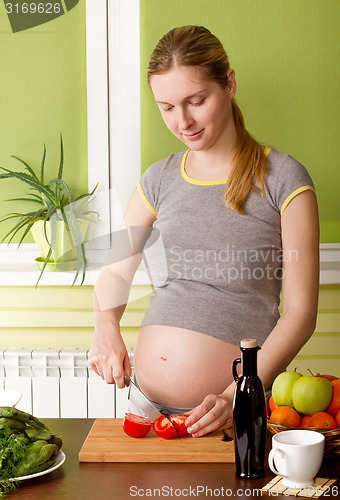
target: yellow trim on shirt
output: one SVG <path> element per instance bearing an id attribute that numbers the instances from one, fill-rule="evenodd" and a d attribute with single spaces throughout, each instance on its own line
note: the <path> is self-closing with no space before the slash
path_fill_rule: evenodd
<path id="1" fill-rule="evenodd" d="M 140 184 L 139 180 L 137 184 L 137 189 L 145 205 L 156 218 L 157 216 L 157 214 L 155 210 L 151 205 L 147 199 L 140 185 Z"/>
<path id="2" fill-rule="evenodd" d="M 190 149 L 186 150 L 182 158 L 181 163 L 181 174 L 185 181 L 192 184 L 199 185 L 204 185 L 208 186 L 213 185 L 217 185 L 226 184 L 227 180 L 227 178 L 223 179 L 207 181 L 194 179 L 188 176 L 185 170 L 185 163 Z M 264 153 L 266 157 L 267 157 L 271 149 L 269 146 L 265 146 Z"/>
<path id="3" fill-rule="evenodd" d="M 266 146 L 264 150 L 264 153 L 267 158 L 268 156 L 268 155 L 271 149 L 269 146 Z"/>
<path id="4" fill-rule="evenodd" d="M 181 174 L 185 181 L 191 184 L 200 185 L 210 186 L 211 185 L 216 185 L 225 184 L 227 180 L 228 179 L 224 179 L 208 181 L 194 179 L 188 176 L 185 170 L 185 164 L 188 153 L 189 153 L 190 149 L 188 149 L 184 154 L 181 161 Z"/>
<path id="5" fill-rule="evenodd" d="M 313 186 L 309 185 L 305 185 L 293 191 L 284 201 L 281 207 L 281 212 L 280 210 L 281 216 L 283 212 L 292 199 L 297 195 L 307 190 L 312 190 L 315 194 L 315 190 Z"/>

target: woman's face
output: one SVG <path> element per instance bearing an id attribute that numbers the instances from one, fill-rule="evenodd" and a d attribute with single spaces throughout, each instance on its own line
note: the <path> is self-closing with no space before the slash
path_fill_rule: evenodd
<path id="1" fill-rule="evenodd" d="M 233 70 L 228 70 L 228 85 L 224 89 L 216 82 L 205 77 L 199 68 L 190 66 L 180 66 L 172 68 L 165 73 L 151 76 L 150 84 L 155 100 L 158 105 L 165 124 L 174 135 L 193 151 L 207 150 L 228 139 L 231 122 L 233 124 L 231 101 L 236 91 L 235 75 Z"/>

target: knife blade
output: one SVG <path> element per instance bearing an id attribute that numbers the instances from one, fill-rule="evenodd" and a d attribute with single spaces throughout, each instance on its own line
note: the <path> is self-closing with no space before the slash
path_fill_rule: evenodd
<path id="1" fill-rule="evenodd" d="M 128 388 L 128 400 L 140 410 L 141 410 L 144 415 L 149 418 L 152 422 L 158 418 L 161 414 L 157 408 L 153 404 L 136 385 L 124 371 L 124 380 L 125 384 Z"/>

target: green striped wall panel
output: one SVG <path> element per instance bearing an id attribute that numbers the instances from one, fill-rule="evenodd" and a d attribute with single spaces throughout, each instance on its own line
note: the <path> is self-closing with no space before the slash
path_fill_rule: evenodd
<path id="1" fill-rule="evenodd" d="M 93 287 L 89 286 L 82 287 L 42 287 L 35 289 L 31 287 L 0 287 L 0 346 L 25 347 L 90 347 L 93 332 L 94 318 L 92 308 Z M 339 376 L 340 360 L 340 285 L 322 285 L 320 289 L 319 309 L 316 330 L 311 338 L 289 366 L 289 370 L 295 368 L 306 374 L 309 367 L 314 372 L 330 373 Z M 121 322 L 121 329 L 127 347 L 134 347 L 145 309 L 149 306 L 152 290 L 150 286 L 138 286 L 132 287 L 127 308 Z"/>
<path id="2" fill-rule="evenodd" d="M 56 310 L 26 309 L 16 310 L 13 308 L 5 310 L 0 309 L 1 326 L 6 328 L 21 328 L 25 329 L 26 327 L 37 328 L 43 326 L 67 328 L 72 328 L 76 327 L 85 328 L 94 325 L 93 320 L 93 312 L 85 310 L 59 308 Z M 136 327 L 141 323 L 144 315 L 143 311 L 128 310 L 128 313 L 124 315 L 121 322 L 121 326 L 127 327 L 131 326 Z"/>
<path id="3" fill-rule="evenodd" d="M 40 286 L 36 288 L 30 287 L 0 287 L 0 306 L 3 308 L 14 308 L 19 309 L 28 308 L 53 309 L 66 308 L 70 309 L 74 307 L 87 310 L 92 311 L 92 302 L 93 286 L 69 287 L 53 286 L 47 287 Z M 138 300 L 138 307 L 147 307 L 150 294 L 151 294 L 151 286 L 146 285 L 144 286 L 132 286 L 129 298 L 129 306 Z"/>
<path id="4" fill-rule="evenodd" d="M 325 311 L 325 310 L 318 313 L 316 328 L 315 332 L 317 333 L 330 332 L 339 333 L 340 329 L 340 310 L 336 311 L 337 310 L 331 310 Z"/>
<path id="5" fill-rule="evenodd" d="M 0 287 L 0 346 L 25 347 L 90 347 L 93 332 L 94 320 L 92 305 L 93 286 L 76 287 L 61 287 L 41 287 L 36 289 L 31 287 Z M 129 298 L 129 302 L 121 323 L 121 330 L 127 347 L 134 347 L 145 309 L 149 306 L 151 291 L 151 286 L 133 286 Z"/>
<path id="6" fill-rule="evenodd" d="M 315 332 L 296 357 L 289 366 L 288 369 L 296 369 L 303 374 L 308 374 L 308 368 L 314 373 L 332 374 L 339 377 L 340 363 L 340 285 L 320 285 L 319 302 L 317 322 Z"/>
<path id="7" fill-rule="evenodd" d="M 319 311 L 327 309 L 334 309 L 340 311 L 340 285 L 320 285 L 319 302 Z"/>

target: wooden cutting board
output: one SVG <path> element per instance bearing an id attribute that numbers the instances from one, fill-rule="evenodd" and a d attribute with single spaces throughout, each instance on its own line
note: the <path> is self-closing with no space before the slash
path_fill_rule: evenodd
<path id="1" fill-rule="evenodd" d="M 152 429 L 144 438 L 131 438 L 124 433 L 122 425 L 123 419 L 97 419 L 94 423 L 79 453 L 79 462 L 173 462 L 230 463 L 234 462 L 234 446 L 233 441 L 223 441 L 224 436 L 223 432 L 215 432 L 199 438 L 193 438 L 189 436 L 171 439 L 163 439 L 156 435 Z"/>

